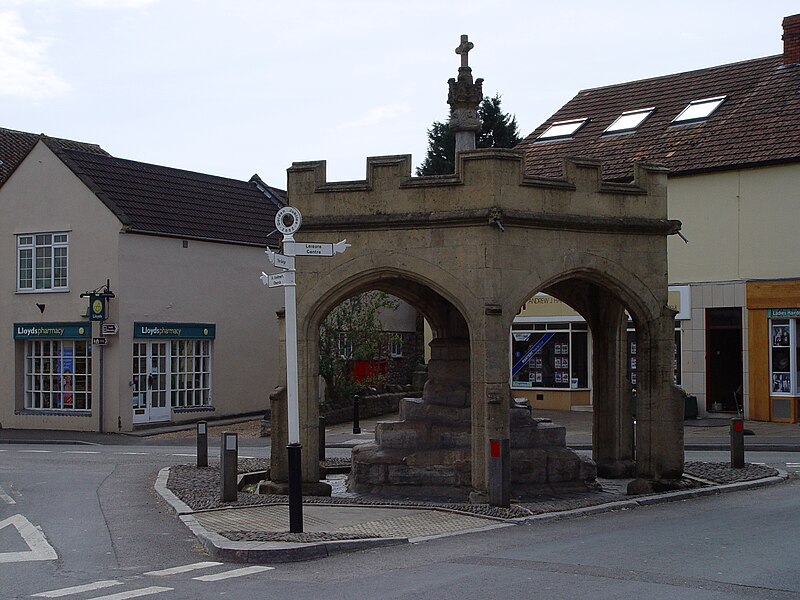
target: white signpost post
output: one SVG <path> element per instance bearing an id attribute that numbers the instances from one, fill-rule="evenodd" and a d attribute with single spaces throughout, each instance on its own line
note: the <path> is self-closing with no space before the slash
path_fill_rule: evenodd
<path id="1" fill-rule="evenodd" d="M 278 231 L 283 234 L 283 254 L 278 254 L 269 249 L 266 252 L 271 264 L 286 270 L 276 274 L 267 274 L 262 272 L 260 279 L 265 286 L 284 288 L 285 300 L 286 357 L 287 371 L 288 435 L 288 473 L 290 533 L 303 533 L 301 452 L 299 418 L 297 350 L 296 296 L 295 285 L 295 256 L 331 256 L 342 253 L 351 245 L 344 240 L 335 244 L 329 243 L 295 242 L 293 236 L 302 223 L 302 216 L 299 210 L 290 206 L 280 208 L 276 215 L 275 224 Z"/>

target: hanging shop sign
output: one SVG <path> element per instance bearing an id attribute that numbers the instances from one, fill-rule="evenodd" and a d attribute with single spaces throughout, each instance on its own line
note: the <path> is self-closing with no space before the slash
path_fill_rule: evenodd
<path id="1" fill-rule="evenodd" d="M 215 324 L 181 323 L 152 323 L 134 322 L 134 338 L 141 339 L 214 339 L 216 330 Z"/>
<path id="2" fill-rule="evenodd" d="M 13 326 L 14 339 L 88 339 L 91 335 L 91 326 L 83 321 L 78 323 L 15 323 Z"/>
<path id="3" fill-rule="evenodd" d="M 100 294 L 89 294 L 89 319 L 92 321 L 104 321 L 106 318 L 106 297 Z"/>

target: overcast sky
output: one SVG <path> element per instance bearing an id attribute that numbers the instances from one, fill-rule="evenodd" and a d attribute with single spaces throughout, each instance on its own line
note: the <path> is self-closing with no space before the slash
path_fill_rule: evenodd
<path id="1" fill-rule="evenodd" d="M 0 0 L 0 123 L 2 127 L 97 143 L 115 156 L 241 179 L 257 173 L 271 185 L 285 188 L 286 170 L 294 161 L 327 160 L 329 180 L 364 179 L 366 156 L 412 153 L 414 166 L 423 160 L 429 124 L 447 118 L 447 79 L 456 76 L 460 58 L 453 52 L 463 33 L 476 45 L 469 57 L 474 76 L 484 78 L 484 94 L 501 93 L 505 110 L 516 115 L 523 136 L 534 129 L 581 89 L 667 74 L 781 53 L 781 18 L 800 12 L 798 0 L 754 0 L 643 2 L 497 0 L 476 2 L 349 0 Z"/>

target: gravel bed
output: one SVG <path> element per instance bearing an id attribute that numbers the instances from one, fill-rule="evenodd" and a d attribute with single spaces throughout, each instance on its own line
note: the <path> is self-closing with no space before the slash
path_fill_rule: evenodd
<path id="1" fill-rule="evenodd" d="M 428 502 L 419 500 L 391 499 L 362 495 L 347 498 L 335 497 L 306 496 L 302 499 L 305 504 L 326 504 L 405 507 L 410 508 L 435 508 L 500 519 L 507 519 L 594 506 L 628 498 L 624 493 L 592 490 L 537 495 L 526 499 L 507 508 L 478 504 L 443 502 Z M 220 476 L 218 463 L 205 468 L 199 468 L 193 465 L 179 465 L 171 467 L 167 487 L 192 509 L 197 511 L 233 507 L 279 504 L 286 504 L 289 497 L 280 495 L 267 495 L 239 492 L 237 502 L 221 502 L 220 497 Z M 721 484 L 750 481 L 777 475 L 777 470 L 763 465 L 746 464 L 743 469 L 733 469 L 726 463 L 686 462 L 685 474 Z M 238 462 L 239 474 L 268 470 L 270 464 L 268 459 L 243 459 Z M 350 461 L 346 458 L 332 458 L 325 461 L 326 466 L 343 466 Z M 233 535 L 244 535 L 265 536 L 270 534 L 247 532 L 229 532 Z M 260 538 L 250 541 L 274 541 Z"/>
<path id="2" fill-rule="evenodd" d="M 685 473 L 692 476 L 712 481 L 721 484 L 725 484 L 743 482 L 766 478 L 778 475 L 778 471 L 771 467 L 746 463 L 743 468 L 732 468 L 729 463 L 721 462 L 716 463 L 691 461 L 685 464 Z"/>

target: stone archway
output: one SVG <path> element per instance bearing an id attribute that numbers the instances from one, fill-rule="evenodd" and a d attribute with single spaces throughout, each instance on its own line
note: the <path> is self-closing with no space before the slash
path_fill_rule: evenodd
<path id="1" fill-rule="evenodd" d="M 305 448 L 303 478 L 313 482 L 319 473 L 316 461 L 315 329 L 331 305 L 365 287 L 400 291 L 427 307 L 442 332 L 451 337 L 460 328 L 468 341 L 471 451 L 470 480 L 475 491 L 486 493 L 489 485 L 489 440 L 510 438 L 509 328 L 523 295 L 537 289 L 551 289 L 579 302 L 599 328 L 624 306 L 634 311 L 648 354 L 642 372 L 643 401 L 639 407 L 640 422 L 636 474 L 651 479 L 678 476 L 682 469 L 682 437 L 674 425 L 671 347 L 666 344 L 672 323 L 667 303 L 666 236 L 679 231 L 679 223 L 666 218 L 666 173 L 658 167 L 636 165 L 633 184 L 602 182 L 600 165 L 592 161 L 566 161 L 564 180 L 530 178 L 523 174 L 523 154 L 511 150 L 478 150 L 459 153 L 456 175 L 412 178 L 410 156 L 369 158 L 365 181 L 333 183 L 326 181 L 324 162 L 294 164 L 288 171 L 289 202 L 303 213 L 304 224 L 297 238 L 332 243 L 346 238 L 352 246 L 347 253 L 324 260 L 297 260 L 298 335 L 302 441 Z M 608 384 L 605 395 L 610 413 L 622 410 L 621 386 Z M 603 444 L 613 469 L 628 459 L 608 444 Z M 617 447 L 625 433 L 612 428 Z M 616 321 L 611 318 L 607 337 L 613 333 Z M 436 296 L 444 301 L 435 311 Z M 458 314 L 458 326 L 448 320 Z"/>

